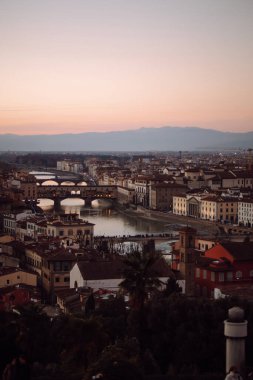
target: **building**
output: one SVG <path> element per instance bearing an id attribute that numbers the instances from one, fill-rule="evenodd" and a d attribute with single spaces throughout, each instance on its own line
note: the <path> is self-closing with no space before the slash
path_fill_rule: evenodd
<path id="1" fill-rule="evenodd" d="M 184 227 L 179 232 L 179 242 L 174 245 L 172 252 L 172 262 L 171 266 L 174 271 L 178 272 L 178 277 L 181 281 L 180 284 L 184 293 L 189 296 L 193 296 L 195 291 L 194 277 L 196 257 L 200 254 L 195 248 L 196 229 L 188 227 Z"/>
<path id="2" fill-rule="evenodd" d="M 117 188 L 117 201 L 122 204 L 125 204 L 134 203 L 135 199 L 135 192 L 134 188 L 131 188 L 119 186 Z"/>
<path id="3" fill-rule="evenodd" d="M 220 242 L 205 252 L 204 256 L 200 256 L 196 262 L 195 271 L 195 294 L 208 297 L 212 297 L 222 289 L 221 293 L 225 292 L 226 287 L 231 290 L 231 288 L 241 286 L 251 287 L 253 283 L 253 242 Z"/>
<path id="4" fill-rule="evenodd" d="M 223 222 L 228 223 L 237 223 L 238 217 L 238 199 L 234 197 L 232 198 L 219 196 L 209 195 L 201 199 L 200 214 L 200 218 L 206 220 Z"/>
<path id="5" fill-rule="evenodd" d="M 19 306 L 23 306 L 31 302 L 38 302 L 41 300 L 40 293 L 37 287 L 30 286 L 22 284 L 18 284 L 18 285 L 7 286 L 3 288 L 0 289 L 0 311 L 9 311 L 14 308 Z"/>
<path id="6" fill-rule="evenodd" d="M 47 222 L 47 235 L 50 237 L 58 237 L 60 238 L 67 237 L 78 240 L 86 246 L 93 246 L 94 234 L 94 224 L 88 222 L 81 219 L 78 219 L 74 216 L 70 214 L 64 217 Z"/>
<path id="7" fill-rule="evenodd" d="M 76 261 L 76 256 L 71 249 L 66 249 L 62 248 L 54 251 L 47 254 L 42 257 L 41 278 L 42 287 L 45 292 L 47 296 L 54 304 L 56 300 L 55 295 L 55 291 L 62 289 L 66 289 L 70 287 L 70 272 L 73 266 Z"/>
<path id="8" fill-rule="evenodd" d="M 30 210 L 25 210 L 22 212 L 13 212 L 8 214 L 4 214 L 3 217 L 3 226 L 4 232 L 5 232 L 12 236 L 16 236 L 16 232 L 17 222 L 25 219 L 32 214 L 32 211 Z"/>
<path id="9" fill-rule="evenodd" d="M 187 206 L 186 202 L 187 198 L 185 194 L 182 194 L 178 195 L 174 195 L 173 198 L 173 214 L 177 215 L 181 215 L 186 216 L 187 214 Z"/>
<path id="10" fill-rule="evenodd" d="M 21 220 L 16 223 L 16 237 L 20 239 L 21 240 L 25 240 L 26 237 L 33 238 L 31 239 L 36 239 L 42 236 L 46 236 L 47 234 L 47 221 L 46 217 L 42 216 L 36 216 L 34 215 L 22 220 Z"/>
<path id="11" fill-rule="evenodd" d="M 149 202 L 149 206 L 151 209 L 158 210 L 172 210 L 173 206 L 173 196 L 180 194 L 186 193 L 187 189 L 188 190 L 187 186 L 174 183 L 158 183 L 160 184 L 151 185 L 150 190 Z"/>
<path id="12" fill-rule="evenodd" d="M 37 285 L 37 274 L 31 271 L 26 270 L 16 267 L 3 267 L 1 268 L 0 269 L 0 288 L 2 288 L 8 286 L 20 284 L 24 284 L 36 287 Z"/>
<path id="13" fill-rule="evenodd" d="M 188 216 L 195 218 L 199 218 L 200 216 L 200 206 L 201 198 L 203 194 L 193 193 L 189 193 L 184 195 L 179 195 L 173 196 L 173 213 L 177 215 L 181 215 Z"/>
<path id="14" fill-rule="evenodd" d="M 70 273 L 70 288 L 89 287 L 94 290 L 101 288 L 117 290 L 122 279 L 122 261 L 118 259 L 119 260 L 101 261 L 78 261 L 74 266 Z"/>
<path id="15" fill-rule="evenodd" d="M 248 227 L 253 227 L 253 199 L 246 198 L 238 201 L 238 224 L 241 225 Z"/>
<path id="16" fill-rule="evenodd" d="M 95 291 L 101 289 L 117 291 L 119 290 L 119 285 L 123 279 L 122 275 L 124 267 L 124 264 L 121 257 L 109 260 L 81 260 L 76 263 L 70 273 L 70 287 L 73 288 L 85 287 L 89 287 Z M 171 275 L 171 271 L 168 265 L 164 259 L 162 259 L 156 264 L 155 269 L 158 275 L 160 280 L 165 283 Z"/>
<path id="17" fill-rule="evenodd" d="M 71 288 L 67 289 L 63 289 L 57 290 L 55 292 L 56 298 L 56 302 L 62 312 L 66 314 L 70 314 L 80 312 L 85 312 L 87 311 L 87 307 L 89 303 L 89 299 L 93 297 L 93 295 L 90 288 Z M 95 304 L 91 305 L 95 307 Z"/>
<path id="18" fill-rule="evenodd" d="M 216 222 L 232 223 L 233 224 L 237 223 L 238 217 L 238 198 L 236 197 L 222 196 L 214 194 L 208 194 L 205 192 L 201 193 L 189 193 L 185 195 L 179 195 L 173 196 L 173 213 L 177 215 L 182 215 L 205 220 Z"/>

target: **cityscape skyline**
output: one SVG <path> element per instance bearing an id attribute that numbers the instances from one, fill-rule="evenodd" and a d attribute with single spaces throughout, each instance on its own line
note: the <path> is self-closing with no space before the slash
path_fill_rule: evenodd
<path id="1" fill-rule="evenodd" d="M 32 1 L 2 0 L 0 10 L 1 59 L 0 120 L 0 134 L 11 133 L 23 135 L 30 134 L 48 134 L 119 131 L 147 127 L 177 126 L 181 127 L 190 126 L 231 132 L 252 130 L 253 120 L 253 76 L 252 72 L 253 60 L 252 38 L 253 34 L 253 3 L 249 0 L 241 2 L 230 0 L 217 1 L 183 0 L 177 2 L 142 0 L 135 1 L 111 0 L 73 1 L 61 0 L 37 2 Z"/>

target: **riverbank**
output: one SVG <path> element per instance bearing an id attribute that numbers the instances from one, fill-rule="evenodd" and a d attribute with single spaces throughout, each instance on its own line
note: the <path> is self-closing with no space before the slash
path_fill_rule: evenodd
<path id="1" fill-rule="evenodd" d="M 197 230 L 198 234 L 202 235 L 215 236 L 219 233 L 219 228 L 215 223 L 207 221 L 199 220 L 183 216 L 175 215 L 171 213 L 166 213 L 158 211 L 146 209 L 140 206 L 137 206 L 136 210 L 131 208 L 127 208 L 119 203 L 115 203 L 115 209 L 119 212 L 128 216 L 145 220 L 149 220 L 153 222 L 161 223 L 164 225 L 168 225 L 169 230 L 177 230 L 185 226 L 189 226 Z"/>

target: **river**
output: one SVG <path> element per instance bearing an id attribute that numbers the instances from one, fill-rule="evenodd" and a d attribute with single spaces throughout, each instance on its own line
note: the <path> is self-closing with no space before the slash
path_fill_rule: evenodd
<path id="1" fill-rule="evenodd" d="M 105 200 L 93 201 L 91 206 L 87 207 L 82 199 L 78 198 L 67 198 L 61 202 L 61 208 L 56 212 L 71 213 L 76 213 L 83 219 L 95 224 L 94 229 L 94 236 L 118 236 L 153 234 L 162 234 L 166 233 L 171 234 L 172 232 L 170 226 L 164 222 L 151 221 L 128 215 L 122 213 L 113 207 L 113 206 L 110 202 Z M 47 213 L 51 213 L 55 212 L 54 208 L 53 201 L 49 199 L 40 199 L 39 206 Z M 32 172 L 36 177 L 47 180 L 53 180 L 55 174 L 51 173 Z M 156 247 L 167 253 L 170 251 L 170 243 L 166 241 L 161 243 Z"/>

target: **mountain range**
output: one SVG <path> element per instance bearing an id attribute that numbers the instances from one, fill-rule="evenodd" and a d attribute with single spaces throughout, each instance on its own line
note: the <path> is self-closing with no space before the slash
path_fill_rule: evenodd
<path id="1" fill-rule="evenodd" d="M 215 130 L 192 127 L 162 127 L 158 128 L 143 128 L 132 130 L 109 132 L 90 132 L 75 134 L 70 133 L 66 134 L 50 135 L 26 135 L 4 134 L 0 135 L 0 151 L 74 151 L 78 152 L 107 151 L 169 151 L 187 150 L 191 151 L 198 150 L 211 150 L 234 149 L 247 149 L 253 147 L 253 132 L 223 132 Z"/>

